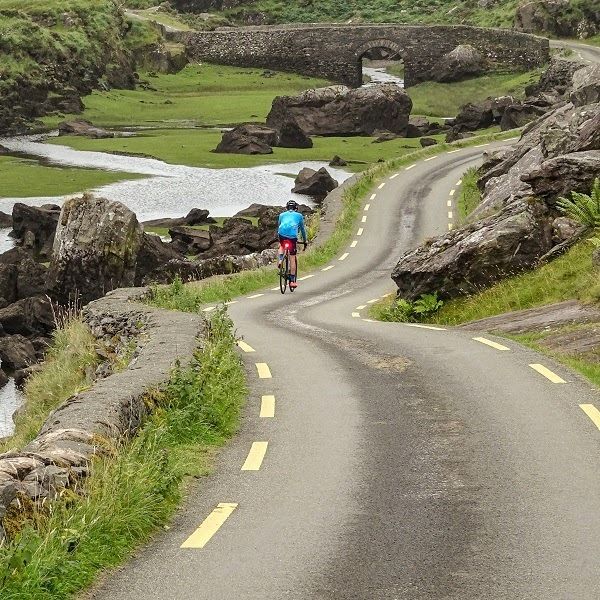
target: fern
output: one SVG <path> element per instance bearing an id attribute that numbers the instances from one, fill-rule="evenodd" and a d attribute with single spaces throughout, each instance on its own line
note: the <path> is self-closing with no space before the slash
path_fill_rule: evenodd
<path id="1" fill-rule="evenodd" d="M 557 204 L 560 211 L 572 219 L 584 225 L 594 228 L 600 228 L 600 178 L 596 178 L 590 195 L 580 193 L 576 192 L 572 192 L 570 199 L 560 197 Z"/>

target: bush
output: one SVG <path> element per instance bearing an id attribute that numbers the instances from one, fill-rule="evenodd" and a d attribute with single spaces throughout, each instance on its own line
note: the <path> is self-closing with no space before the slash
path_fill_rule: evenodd
<path id="1" fill-rule="evenodd" d="M 376 305 L 373 309 L 373 315 L 380 320 L 390 322 L 417 322 L 424 321 L 436 314 L 443 307 L 443 301 L 439 300 L 437 293 L 432 294 L 423 294 L 420 298 L 413 302 L 408 301 L 402 298 L 394 300 L 391 304 L 383 305 Z"/>
<path id="2" fill-rule="evenodd" d="M 558 201 L 558 207 L 565 215 L 581 224 L 594 228 L 600 228 L 600 178 L 596 178 L 590 195 L 574 192 L 573 191 L 569 199 L 561 197 Z"/>

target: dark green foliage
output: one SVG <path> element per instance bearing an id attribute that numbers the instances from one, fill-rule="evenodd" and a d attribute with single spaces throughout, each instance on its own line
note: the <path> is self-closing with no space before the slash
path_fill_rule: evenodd
<path id="1" fill-rule="evenodd" d="M 592 228 L 600 228 L 600 178 L 596 179 L 590 195 L 574 192 L 573 191 L 570 198 L 560 198 L 558 201 L 558 207 L 568 217 L 582 224 Z"/>

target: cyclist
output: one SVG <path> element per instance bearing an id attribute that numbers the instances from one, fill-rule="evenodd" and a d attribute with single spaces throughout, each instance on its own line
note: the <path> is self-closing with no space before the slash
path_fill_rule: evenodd
<path id="1" fill-rule="evenodd" d="M 278 233 L 280 246 L 279 247 L 279 254 L 278 267 L 279 269 L 284 257 L 284 250 L 283 246 L 284 242 L 289 242 L 290 247 L 290 288 L 294 290 L 297 286 L 296 275 L 297 277 L 297 250 L 298 236 L 299 230 L 302 235 L 305 250 L 307 243 L 307 235 L 305 225 L 304 216 L 298 212 L 298 205 L 296 201 L 290 200 L 286 206 L 286 211 L 280 214 L 279 219 Z"/>

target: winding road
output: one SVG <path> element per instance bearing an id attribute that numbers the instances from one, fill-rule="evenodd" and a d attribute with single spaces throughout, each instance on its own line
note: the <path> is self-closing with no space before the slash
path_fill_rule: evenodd
<path id="1" fill-rule="evenodd" d="M 368 304 L 394 290 L 389 274 L 400 253 L 449 228 L 455 214 L 454 199 L 462 173 L 481 160 L 482 147 L 455 151 L 410 165 L 376 185 L 366 203 L 352 244 L 327 266 L 304 279 L 294 296 L 271 290 L 236 300 L 229 309 L 243 340 L 240 344 L 252 389 L 241 432 L 221 454 L 215 474 L 194 486 L 169 530 L 161 533 L 121 570 L 108 577 L 92 594 L 94 599 L 261 600 L 392 600 L 396 599 L 591 600 L 599 597 L 600 509 L 600 397 L 589 383 L 552 361 L 513 342 L 463 331 L 374 322 L 368 319 Z"/>

